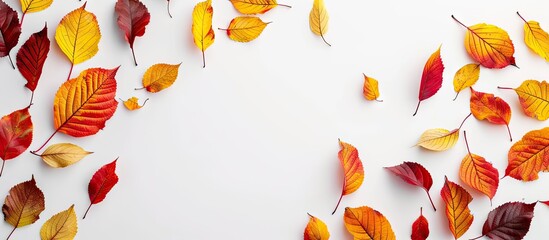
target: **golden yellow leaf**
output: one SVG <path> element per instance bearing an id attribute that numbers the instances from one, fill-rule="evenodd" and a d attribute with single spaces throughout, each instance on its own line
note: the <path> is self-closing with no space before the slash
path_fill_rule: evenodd
<path id="1" fill-rule="evenodd" d="M 497 87 L 500 89 L 511 89 L 515 91 L 519 98 L 522 107 L 525 114 L 530 117 L 535 118 L 542 121 L 549 119 L 549 84 L 545 81 L 540 82 L 535 80 L 525 80 L 519 87 L 515 89 L 504 87 Z"/>
<path id="2" fill-rule="evenodd" d="M 459 129 L 455 129 L 451 131 L 445 129 L 439 128 L 431 129 L 424 132 L 421 136 L 417 144 L 416 145 L 432 151 L 442 151 L 447 150 L 451 148 L 456 144 L 459 137 Z"/>
<path id="3" fill-rule="evenodd" d="M 314 0 L 314 2 L 312 10 L 311 10 L 309 18 L 310 28 L 313 33 L 321 37 L 325 43 L 329 46 L 331 46 L 325 39 L 324 35 L 325 35 L 328 30 L 328 26 L 329 16 L 324 4 L 324 0 Z"/>
<path id="4" fill-rule="evenodd" d="M 86 156 L 93 152 L 89 152 L 74 144 L 68 143 L 61 143 L 55 144 L 50 146 L 40 155 L 43 161 L 50 166 L 56 168 L 63 168 L 71 165 L 78 162 Z"/>
<path id="5" fill-rule="evenodd" d="M 256 17 L 235 17 L 230 23 L 228 29 L 223 29 L 219 28 L 219 30 L 225 30 L 230 39 L 240 42 L 249 42 L 257 38 L 261 34 L 264 29 L 270 22 L 264 23 L 260 18 Z"/>
<path id="6" fill-rule="evenodd" d="M 363 94 L 363 95 L 366 99 L 371 101 L 376 100 L 374 101 L 382 102 L 382 100 L 378 100 L 379 95 L 378 82 L 376 79 L 369 77 L 364 74 L 362 75 L 364 75 Z"/>
<path id="7" fill-rule="evenodd" d="M 194 8 L 192 18 L 193 18 L 192 29 L 192 33 L 194 37 L 194 42 L 197 47 L 202 51 L 203 63 L 203 67 L 205 67 L 205 51 L 208 47 L 212 45 L 215 39 L 215 34 L 212 28 L 213 8 L 211 5 L 212 0 L 208 0 L 203 2 L 198 3 Z"/>
<path id="8" fill-rule="evenodd" d="M 165 89 L 169 87 L 174 83 L 177 78 L 178 74 L 178 70 L 181 63 L 173 65 L 169 64 L 156 64 L 150 67 L 145 73 L 143 77 L 142 83 L 144 88 L 148 91 L 153 93 L 158 92 Z"/>
<path id="9" fill-rule="evenodd" d="M 38 12 L 43 10 L 47 8 L 52 4 L 53 0 L 20 0 L 20 1 L 22 8 L 23 16 L 22 14 L 21 25 L 23 21 L 26 14 L 27 13 Z"/>
<path id="10" fill-rule="evenodd" d="M 533 21 L 527 21 L 517 12 L 520 18 L 525 22 L 524 29 L 524 40 L 527 46 L 534 52 L 543 58 L 547 61 L 549 61 L 549 34 L 540 27 L 539 22 Z"/>
<path id="11" fill-rule="evenodd" d="M 304 240 L 328 240 L 330 236 L 330 234 L 326 225 L 323 221 L 309 214 L 308 214 L 310 218 L 309 222 L 306 227 L 304 233 Z"/>
<path id="12" fill-rule="evenodd" d="M 123 101 L 124 106 L 129 110 L 132 111 L 142 108 L 146 103 L 149 99 L 148 98 L 144 101 L 143 105 L 139 105 L 138 100 L 140 100 L 136 97 L 132 97 L 125 101 L 124 101 L 121 99 L 119 100 Z"/>
<path id="13" fill-rule="evenodd" d="M 276 0 L 230 0 L 236 10 L 243 14 L 262 14 L 276 7 L 277 6 L 281 6 L 291 8 L 291 6 L 286 5 L 282 4 L 278 4 Z"/>
<path id="14" fill-rule="evenodd" d="M 60 48 L 69 59 L 73 65 L 86 61 L 95 55 L 99 51 L 98 46 L 101 36 L 100 29 L 95 15 L 92 13 L 85 10 L 86 2 L 83 6 L 71 12 L 64 16 L 56 30 L 55 39 Z"/>
<path id="15" fill-rule="evenodd" d="M 44 223 L 40 231 L 41 240 L 72 240 L 76 236 L 78 229 L 77 222 L 77 218 L 74 209 L 74 205 L 71 205 L 67 210 L 60 212 L 53 216 L 48 220 Z"/>
<path id="16" fill-rule="evenodd" d="M 460 92 L 464 89 L 472 86 L 478 81 L 480 73 L 480 65 L 478 64 L 467 64 L 461 68 L 457 71 L 454 77 L 453 83 L 456 94 L 454 100 L 456 100 Z"/>

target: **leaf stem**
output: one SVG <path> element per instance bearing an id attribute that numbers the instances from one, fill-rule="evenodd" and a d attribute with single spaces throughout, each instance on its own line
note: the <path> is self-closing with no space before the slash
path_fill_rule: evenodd
<path id="1" fill-rule="evenodd" d="M 513 88 L 505 87 L 501 87 L 499 86 L 496 88 L 500 89 L 509 90 L 515 90 Z"/>
<path id="2" fill-rule="evenodd" d="M 413 115 L 414 117 L 416 115 L 420 106 L 421 101 L 418 101 L 418 103 L 415 111 Z"/>
<path id="3" fill-rule="evenodd" d="M 336 213 L 334 212 L 336 212 L 341 201 L 343 196 L 343 191 L 339 199 L 335 208 L 332 213 L 332 215 Z"/>
<path id="4" fill-rule="evenodd" d="M 75 64 L 71 62 L 71 65 L 69 73 L 67 78 L 67 82 L 69 80 L 73 70 L 74 65 Z"/>
<path id="5" fill-rule="evenodd" d="M 21 27 L 23 24 L 23 22 L 25 18 L 26 14 L 28 10 L 27 8 L 27 11 L 23 12 L 20 24 Z"/>
<path id="6" fill-rule="evenodd" d="M 331 44 L 327 42 L 325 38 L 324 39 L 324 34 L 321 34 L 321 37 L 326 44 L 331 47 Z"/>
<path id="7" fill-rule="evenodd" d="M 529 22 L 525 20 L 517 10 L 517 14 L 526 24 L 530 25 L 527 23 Z"/>
<path id="8" fill-rule="evenodd" d="M 54 131 L 54 132 L 45 142 L 40 148 L 34 151 L 31 151 L 31 153 L 35 154 L 41 150 L 41 149 L 45 147 L 45 146 L 53 137 L 59 130 L 59 128 Z"/>
<path id="9" fill-rule="evenodd" d="M 457 92 L 454 99 L 452 100 L 455 101 L 457 99 L 460 92 Z"/>
<path id="10" fill-rule="evenodd" d="M 28 106 L 29 108 L 32 104 L 33 105 L 34 91 L 32 91 L 29 105 Z"/>
<path id="11" fill-rule="evenodd" d="M 167 8 L 168 16 L 169 14 L 170 18 L 173 18 L 172 14 L 171 16 L 170 7 L 170 0 L 167 0 Z"/>
<path id="12" fill-rule="evenodd" d="M 283 4 L 276 4 L 279 6 L 290 8 L 293 8 L 289 5 Z"/>
<path id="13" fill-rule="evenodd" d="M 85 213 L 82 219 L 85 219 L 92 205 L 92 204 L 91 202 Z"/>
<path id="14" fill-rule="evenodd" d="M 479 236 L 475 238 L 469 240 L 474 240 L 479 239 L 485 236 L 483 235 Z"/>
<path id="15" fill-rule="evenodd" d="M 10 233 L 6 239 L 6 240 L 10 239 L 11 236 L 17 228 L 17 224 Z"/>
<path id="16" fill-rule="evenodd" d="M 149 99 L 148 97 L 144 102 L 143 101 L 142 107 L 144 107 L 146 103 Z"/>
<path id="17" fill-rule="evenodd" d="M 437 211 L 433 201 L 429 192 L 426 188 L 425 190 L 432 206 L 435 212 Z M 422 212 L 422 207 L 421 210 Z"/>
<path id="18" fill-rule="evenodd" d="M 134 88 L 134 90 L 142 90 L 146 88 L 144 87 L 140 87 L 142 88 Z"/>
<path id="19" fill-rule="evenodd" d="M 512 136 L 510 129 L 509 124 L 506 124 L 506 125 L 510 139 L 511 143 L 513 141 Z"/>
<path id="20" fill-rule="evenodd" d="M 15 70 L 16 69 L 12 59 L 10 55 L 9 54 L 8 52 L 8 58 L 10 62 L 13 69 Z"/>
<path id="21" fill-rule="evenodd" d="M 469 155 L 471 155 L 471 152 L 469 147 L 467 137 L 465 129 L 463 132 L 464 136 L 464 138 L 466 145 L 467 150 Z M 471 157 L 472 159 L 472 156 Z"/>
<path id="22" fill-rule="evenodd" d="M 469 27 L 468 27 L 461 22 L 456 18 L 453 16 L 455 15 L 451 15 L 452 18 L 461 25 L 469 30 L 470 30 Z"/>
<path id="23" fill-rule="evenodd" d="M 134 62 L 135 66 L 138 66 L 138 63 L 137 63 L 135 54 L 133 46 L 132 45 L 131 49 Z"/>
<path id="24" fill-rule="evenodd" d="M 458 129 L 458 130 L 461 129 L 465 122 L 472 114 L 473 113 L 469 113 L 469 115 L 467 115 L 467 117 L 463 120 Z"/>
<path id="25" fill-rule="evenodd" d="M 205 52 L 206 51 L 202 50 L 203 65 L 203 67 L 204 69 L 206 65 L 205 58 Z"/>
<path id="26" fill-rule="evenodd" d="M 4 167 L 6 160 L 3 160 L 2 165 L 0 169 L 0 178 L 3 172 L 4 168 Z"/>

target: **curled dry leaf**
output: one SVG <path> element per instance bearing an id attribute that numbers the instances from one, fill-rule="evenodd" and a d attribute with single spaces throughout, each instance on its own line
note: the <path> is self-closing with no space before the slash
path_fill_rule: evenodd
<path id="1" fill-rule="evenodd" d="M 358 155 L 358 151 L 355 147 L 350 144 L 343 142 L 339 140 L 340 147 L 341 149 L 338 153 L 338 157 L 340 161 L 342 167 L 344 171 L 344 178 L 342 192 L 335 208 L 332 215 L 336 212 L 339 205 L 341 201 L 343 196 L 350 194 L 354 192 L 359 189 L 363 182 L 364 178 L 364 171 L 362 163 Z"/>
<path id="2" fill-rule="evenodd" d="M 161 91 L 171 86 L 176 80 L 178 76 L 178 71 L 181 64 L 182 63 L 173 65 L 169 64 L 165 64 L 156 64 L 150 67 L 145 73 L 143 77 L 142 83 L 144 88 L 148 91 L 154 93 Z"/>
<path id="3" fill-rule="evenodd" d="M 308 214 L 310 218 L 304 232 L 304 240 L 328 240 L 330 236 L 330 234 L 326 225 L 323 221 L 309 214 Z"/>
<path id="4" fill-rule="evenodd" d="M 438 92 L 442 85 L 443 78 L 443 74 L 444 66 L 440 54 L 441 46 L 430 56 L 424 67 L 420 85 L 419 93 L 418 98 L 419 100 L 415 111 L 413 115 L 414 117 L 417 113 L 421 102 L 431 97 Z"/>
<path id="5" fill-rule="evenodd" d="M 454 77 L 453 83 L 456 94 L 454 100 L 456 100 L 460 92 L 466 88 L 473 86 L 478 80 L 479 79 L 480 71 L 480 65 L 478 64 L 467 64 L 461 68 L 457 71 Z"/>
<path id="6" fill-rule="evenodd" d="M 33 175 L 30 181 L 20 183 L 11 188 L 2 208 L 2 213 L 3 211 L 5 221 L 14 227 L 10 234 L 9 234 L 7 238 L 8 240 L 17 228 L 32 224 L 38 220 L 40 214 L 45 208 L 45 199 L 43 193 L 37 186 Z"/>
<path id="7" fill-rule="evenodd" d="M 363 91 L 363 95 L 367 100 L 371 101 L 376 100 L 374 101 L 382 102 L 382 100 L 378 100 L 380 94 L 379 91 L 378 86 L 378 82 L 376 79 L 369 77 L 364 74 L 363 73 L 364 77 Z"/>
<path id="8" fill-rule="evenodd" d="M 212 28 L 213 8 L 211 4 L 213 0 L 209 0 L 202 2 L 198 3 L 194 8 L 192 16 L 193 20 L 192 25 L 192 33 L 194 37 L 194 42 L 197 47 L 201 50 L 203 59 L 203 67 L 205 68 L 206 65 L 205 60 L 205 50 L 214 43 L 215 38 L 215 34 Z"/>
<path id="9" fill-rule="evenodd" d="M 40 231 L 41 240 L 72 240 L 76 235 L 78 230 L 76 214 L 74 210 L 74 205 L 71 205 L 67 210 L 57 213 L 44 223 Z"/>
<path id="10" fill-rule="evenodd" d="M 391 167 L 387 167 L 385 168 L 398 176 L 407 183 L 415 186 L 422 187 L 425 191 L 434 210 L 436 211 L 436 208 L 434 204 L 430 195 L 429 191 L 433 183 L 431 175 L 423 166 L 417 163 L 413 162 L 405 162 L 399 165 Z"/>
<path id="11" fill-rule="evenodd" d="M 412 229 L 411 240 L 426 240 L 428 237 L 430 232 L 429 229 L 429 225 L 427 219 L 423 216 L 422 211 L 422 207 L 420 210 L 420 216 L 416 219 L 412 225 Z"/>
<path id="12" fill-rule="evenodd" d="M 473 199 L 471 195 L 463 188 L 457 184 L 450 181 L 445 177 L 445 182 L 440 194 L 442 198 L 445 203 L 446 209 L 446 214 L 449 224 L 449 228 L 453 235 L 456 240 L 460 237 L 468 230 L 472 223 L 474 218 L 469 209 L 468 205 Z"/>
<path id="13" fill-rule="evenodd" d="M 230 1 L 236 10 L 243 14 L 262 14 L 278 6 L 281 6 L 291 8 L 291 6 L 286 5 L 282 4 L 278 4 L 276 0 L 230 0 Z"/>
<path id="14" fill-rule="evenodd" d="M 506 31 L 496 26 L 483 23 L 477 24 L 469 27 L 463 24 L 452 15 L 452 18 L 461 25 L 467 29 L 467 31 L 464 42 L 466 50 L 472 58 L 486 68 L 503 68 L 509 65 L 516 66 L 514 56 L 514 46 Z"/>
<path id="15" fill-rule="evenodd" d="M 534 213 L 534 208 L 537 203 L 528 204 L 520 202 L 510 202 L 502 205 L 491 211 L 488 215 L 487 219 L 484 224 L 482 232 L 482 236 L 475 238 L 476 239 L 486 236 L 492 239 L 523 239 L 529 230 Z"/>
<path id="16" fill-rule="evenodd" d="M 325 37 L 325 33 L 326 34 L 328 30 L 328 26 L 329 16 L 327 11 L 325 7 L 324 0 L 314 0 L 313 6 L 309 16 L 309 23 L 311 31 L 315 34 L 321 37 L 325 43 L 329 46 L 332 46 L 326 41 Z"/>
<path id="17" fill-rule="evenodd" d="M 136 37 L 144 36 L 146 28 L 150 21 L 150 14 L 147 8 L 143 3 L 138 0 L 118 0 L 115 5 L 115 11 L 118 15 L 117 22 L 118 26 L 124 33 L 126 41 L 129 43 L 132 53 L 135 65 L 137 66 L 137 61 L 135 56 L 134 47 L 134 42 Z"/>
<path id="18" fill-rule="evenodd" d="M 384 240 L 395 240 L 396 238 L 391 226 L 388 220 L 379 212 L 367 206 L 364 206 L 356 208 L 351 208 L 347 207 L 345 210 L 344 219 L 345 226 L 347 230 L 356 240 L 361 239 Z"/>
<path id="19" fill-rule="evenodd" d="M 7 55 L 14 70 L 15 68 L 13 62 L 10 55 L 10 51 L 17 45 L 21 32 L 21 27 L 18 16 L 17 12 L 5 3 L 4 1 L 0 0 L 0 35 L 2 36 L 0 39 L 0 58 Z"/>
<path id="20" fill-rule="evenodd" d="M 505 171 L 505 176 L 509 176 L 518 180 L 527 181 L 533 181 L 538 179 L 538 173 L 542 171 L 548 171 L 549 163 L 549 127 L 538 130 L 531 131 L 524 135 L 522 139 L 514 144 L 510 149 L 508 153 L 508 165 Z"/>
<path id="21" fill-rule="evenodd" d="M 481 121 L 485 120 L 491 123 L 501 125 L 506 125 L 509 135 L 511 142 L 512 138 L 511 132 L 509 127 L 509 123 L 511 119 L 511 108 L 504 100 L 489 93 L 477 92 L 471 88 L 470 109 L 474 117 Z"/>
<path id="22" fill-rule="evenodd" d="M 533 21 L 527 21 L 517 12 L 518 16 L 525 22 L 524 27 L 524 41 L 529 48 L 535 53 L 549 62 L 549 34 L 540 27 L 539 22 Z"/>
<path id="23" fill-rule="evenodd" d="M 248 17 L 237 17 L 232 19 L 227 29 L 223 29 L 219 28 L 219 30 L 223 30 L 226 31 L 229 38 L 235 41 L 240 42 L 249 42 L 257 38 L 263 31 L 267 25 L 272 22 L 263 22 L 260 18 L 256 17 Z"/>
<path id="24" fill-rule="evenodd" d="M 45 163 L 52 167 L 57 168 L 63 168 L 69 166 L 78 162 L 82 159 L 93 152 L 84 151 L 84 149 L 74 144 L 68 143 L 58 143 L 60 144 L 55 144 L 48 147 L 40 156 Z"/>
<path id="25" fill-rule="evenodd" d="M 46 9 L 52 4 L 53 0 L 20 0 L 21 5 L 23 14 L 21 20 L 21 24 L 22 26 L 26 13 L 29 13 L 38 12 Z"/>
<path id="26" fill-rule="evenodd" d="M 4 116 L 0 119 L 0 157 L 3 161 L 0 170 L 0 176 L 1 176 L 5 165 L 5 161 L 15 158 L 22 154 L 31 144 L 33 136 L 33 124 L 27 107 L 13 112 L 8 115 Z"/>
<path id="27" fill-rule="evenodd" d="M 115 172 L 116 168 L 116 163 L 118 159 L 117 159 L 112 162 L 101 167 L 93 176 L 89 183 L 88 187 L 88 191 L 90 202 L 91 202 L 84 215 L 83 220 L 85 218 L 90 209 L 92 205 L 102 202 L 113 187 L 117 184 L 118 180 L 118 176 Z"/>
<path id="28" fill-rule="evenodd" d="M 549 84 L 545 81 L 541 82 L 534 80 L 525 80 L 517 89 L 513 89 L 517 94 L 523 110 L 526 115 L 530 117 L 535 118 L 542 121 L 549 119 Z M 512 89 L 505 87 L 497 87 L 500 89 Z"/>
<path id="29" fill-rule="evenodd" d="M 136 97 L 132 97 L 125 101 L 123 101 L 124 106 L 129 110 L 132 111 L 137 110 L 143 107 L 149 99 L 147 98 L 143 103 L 143 105 L 139 105 L 138 100 L 140 100 Z M 120 99 L 121 101 L 123 100 L 121 99 Z"/>
<path id="30" fill-rule="evenodd" d="M 451 131 L 444 129 L 440 128 L 430 129 L 425 131 L 420 137 L 416 145 L 432 151 L 443 151 L 447 150 L 451 148 L 456 144 L 459 137 L 459 132 L 465 121 L 473 114 L 469 114 L 462 122 L 459 128 L 455 129 Z"/>
<path id="31" fill-rule="evenodd" d="M 491 163 L 487 162 L 484 157 L 474 154 L 470 153 L 469 145 L 467 139 L 466 133 L 464 130 L 464 137 L 466 144 L 468 153 L 463 159 L 460 166 L 459 173 L 460 179 L 469 186 L 474 189 L 488 196 L 491 201 L 496 194 L 499 184 L 499 174 L 496 168 L 493 167 Z"/>

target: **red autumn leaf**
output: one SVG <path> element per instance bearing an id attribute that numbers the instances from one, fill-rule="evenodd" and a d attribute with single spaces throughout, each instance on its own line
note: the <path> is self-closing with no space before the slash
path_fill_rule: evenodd
<path id="1" fill-rule="evenodd" d="M 134 47 L 133 45 L 136 37 L 143 36 L 145 33 L 146 27 L 150 21 L 150 14 L 147 8 L 143 3 L 138 0 L 118 0 L 115 6 L 115 10 L 118 16 L 117 23 L 120 29 L 124 32 L 126 41 L 129 43 L 132 53 L 134 60 L 135 65 L 137 66 L 137 63 L 134 51 Z"/>
<path id="2" fill-rule="evenodd" d="M 436 212 L 436 209 L 431 197 L 429 191 L 433 183 L 432 177 L 428 171 L 421 165 L 417 163 L 413 162 L 405 162 L 399 165 L 391 167 L 387 167 L 385 168 L 398 176 L 403 180 L 409 184 L 416 186 L 421 187 L 425 190 L 433 208 Z"/>
<path id="3" fill-rule="evenodd" d="M 541 203 L 545 204 L 545 205 L 549 206 L 549 201 L 541 201 Z"/>
<path id="4" fill-rule="evenodd" d="M 534 208 L 537 203 L 528 204 L 520 202 L 510 202 L 502 205 L 491 211 L 488 215 L 488 217 L 484 224 L 482 232 L 483 235 L 474 239 L 477 239 L 486 236 L 492 239 L 523 239 L 529 230 L 532 219 L 534 215 Z"/>
<path id="5" fill-rule="evenodd" d="M 0 57 L 8 56 L 8 57 L 14 70 L 15 68 L 13 62 L 9 54 L 12 48 L 16 46 L 18 42 L 21 32 L 21 27 L 18 16 L 17 12 L 1 0 L 0 1 Z"/>
<path id="6" fill-rule="evenodd" d="M 32 99 L 39 80 L 41 76 L 43 67 L 50 49 L 50 41 L 47 35 L 47 23 L 42 30 L 31 35 L 27 41 L 23 44 L 17 54 L 16 59 L 16 64 L 20 72 L 27 81 L 26 87 L 32 91 L 31 102 L 32 105 Z"/>
<path id="7" fill-rule="evenodd" d="M 0 177 L 2 174 L 5 162 L 18 156 L 26 150 L 31 145 L 33 134 L 33 126 L 29 112 L 28 107 L 23 109 L 15 111 L 8 115 L 1 118 L 0 121 L 0 157 L 3 161 L 0 171 Z"/>
<path id="8" fill-rule="evenodd" d="M 118 181 L 118 177 L 115 172 L 116 168 L 116 164 L 117 158 L 112 162 L 101 167 L 93 176 L 89 183 L 88 188 L 89 197 L 91 202 L 84 215 L 83 220 L 85 218 L 92 205 L 102 202 L 110 191 Z"/>
<path id="9" fill-rule="evenodd" d="M 506 125 L 509 135 L 511 142 L 512 140 L 511 132 L 509 128 L 509 124 L 511 117 L 511 111 L 510 107 L 504 100 L 489 93 L 479 92 L 476 91 L 472 88 L 469 89 L 471 90 L 470 107 L 471 113 L 479 120 L 485 120 L 491 123 L 501 125 Z"/>
<path id="10" fill-rule="evenodd" d="M 412 229 L 411 240 L 425 240 L 428 238 L 429 234 L 429 225 L 427 220 L 422 214 L 422 207 L 420 210 L 420 215 L 412 225 Z"/>
<path id="11" fill-rule="evenodd" d="M 425 64 L 421 81 L 418 99 L 419 99 L 416 109 L 413 115 L 415 116 L 417 114 L 421 101 L 425 100 L 431 97 L 438 92 L 442 85 L 443 78 L 443 74 L 444 66 L 440 54 L 440 46 L 437 51 L 433 53 Z"/>

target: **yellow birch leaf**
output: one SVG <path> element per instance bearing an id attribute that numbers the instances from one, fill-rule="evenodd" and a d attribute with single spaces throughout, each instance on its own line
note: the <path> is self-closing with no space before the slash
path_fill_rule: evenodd
<path id="1" fill-rule="evenodd" d="M 223 29 L 219 28 L 219 30 L 225 30 L 230 39 L 239 42 L 249 42 L 257 38 L 261 34 L 264 29 L 270 22 L 264 23 L 260 18 L 256 17 L 235 17 L 230 23 L 227 29 Z"/>
<path id="2" fill-rule="evenodd" d="M 156 64 L 150 67 L 145 73 L 143 77 L 142 83 L 144 88 L 148 91 L 153 93 L 158 92 L 165 89 L 169 87 L 174 83 L 178 76 L 178 70 L 181 63 L 173 65 L 169 64 Z"/>
<path id="3" fill-rule="evenodd" d="M 78 230 L 76 214 L 74 210 L 74 205 L 71 205 L 67 210 L 60 212 L 53 216 L 48 220 L 44 223 L 40 231 L 41 240 L 72 240 L 76 235 Z"/>
<path id="4" fill-rule="evenodd" d="M 504 87 L 497 87 L 500 89 L 505 89 L 514 90 L 518 96 L 520 103 L 525 114 L 530 117 L 535 118 L 541 121 L 549 119 L 549 84 L 545 81 L 540 82 L 536 80 L 525 80 L 519 87 L 515 89 Z"/>
<path id="5" fill-rule="evenodd" d="M 539 22 L 533 21 L 527 21 L 517 12 L 520 18 L 525 22 L 524 27 L 524 40 L 526 44 L 533 52 L 537 54 L 543 58 L 547 61 L 549 61 L 549 34 L 540 27 Z"/>
<path id="6" fill-rule="evenodd" d="M 454 77 L 453 83 L 456 94 L 454 100 L 456 100 L 460 92 L 460 91 L 465 90 L 464 89 L 472 86 L 478 81 L 480 73 L 480 65 L 478 64 L 467 64 L 461 68 L 457 71 Z"/>
<path id="7" fill-rule="evenodd" d="M 52 4 L 53 0 L 20 0 L 20 1 L 22 8 L 23 16 L 22 14 L 21 25 L 23 21 L 26 14 L 27 13 L 39 12 L 47 8 Z"/>
<path id="8" fill-rule="evenodd" d="M 367 99 L 371 101 L 376 100 L 374 101 L 382 102 L 382 100 L 378 100 L 379 95 L 378 82 L 376 79 L 369 77 L 364 74 L 363 96 Z"/>
<path id="9" fill-rule="evenodd" d="M 277 6 L 281 6 L 291 8 L 291 6 L 286 5 L 282 4 L 278 4 L 276 0 L 230 0 L 236 10 L 243 14 L 262 14 L 276 7 Z"/>
<path id="10" fill-rule="evenodd" d="M 426 149 L 434 151 L 442 151 L 447 150 L 451 148 L 456 144 L 459 137 L 459 129 L 455 129 L 451 131 L 445 129 L 439 128 L 431 129 L 424 132 L 421 136 L 416 146 L 420 146 Z"/>
<path id="11" fill-rule="evenodd" d="M 329 16 L 324 4 L 324 0 L 314 0 L 314 2 L 312 10 L 311 10 L 309 18 L 310 28 L 313 33 L 321 37 L 325 43 L 329 46 L 331 46 L 325 39 L 324 35 L 325 35 L 328 30 L 328 26 Z"/>
<path id="12" fill-rule="evenodd" d="M 84 150 L 84 149 L 74 144 L 68 143 L 61 143 L 55 144 L 50 146 L 40 155 L 43 161 L 50 166 L 56 168 L 63 168 L 71 165 L 79 161 L 88 155 L 92 153 Z"/>
<path id="13" fill-rule="evenodd" d="M 139 105 L 138 100 L 140 100 L 136 97 L 132 97 L 125 101 L 124 101 L 121 99 L 120 99 L 123 103 L 126 108 L 131 111 L 137 110 L 143 107 L 149 99 L 148 98 L 144 101 L 143 105 Z"/>
<path id="14" fill-rule="evenodd" d="M 69 59 L 73 65 L 78 64 L 87 60 L 94 56 L 99 51 L 98 46 L 101 36 L 100 29 L 95 15 L 92 13 L 85 10 L 86 2 L 83 6 L 71 12 L 64 16 L 56 30 L 55 39 L 60 48 Z"/>
<path id="15" fill-rule="evenodd" d="M 215 39 L 215 34 L 212 28 L 213 8 L 211 5 L 212 0 L 208 0 L 203 2 L 198 3 L 194 8 L 192 16 L 193 20 L 192 27 L 192 33 L 194 37 L 194 42 L 197 47 L 201 50 L 203 59 L 203 66 L 205 69 L 205 51 L 208 47 L 212 45 Z"/>

